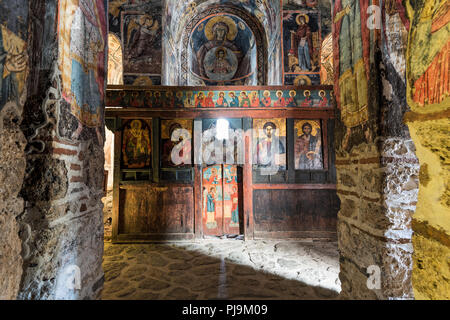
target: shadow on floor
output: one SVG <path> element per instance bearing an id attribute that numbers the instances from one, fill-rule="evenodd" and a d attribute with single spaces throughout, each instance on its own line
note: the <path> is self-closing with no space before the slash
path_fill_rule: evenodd
<path id="1" fill-rule="evenodd" d="M 290 279 L 262 270 L 256 270 L 250 266 L 238 264 L 232 253 L 222 257 L 215 257 L 182 246 L 178 247 L 173 244 L 111 244 L 105 243 L 105 250 L 103 266 L 105 273 L 105 282 L 102 296 L 103 300 L 127 299 L 148 300 L 176 300 L 253 299 L 262 300 L 266 299 L 283 300 L 318 299 L 337 299 L 338 292 L 321 287 Z"/>

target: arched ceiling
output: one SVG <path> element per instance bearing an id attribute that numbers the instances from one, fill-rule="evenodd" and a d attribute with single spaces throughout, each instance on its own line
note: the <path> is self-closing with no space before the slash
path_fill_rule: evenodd
<path id="1" fill-rule="evenodd" d="M 261 25 L 265 32 L 265 41 L 266 53 L 269 61 L 278 61 L 281 59 L 270 59 L 273 55 L 279 54 L 280 50 L 281 19 L 280 0 L 193 0 L 189 1 L 167 0 L 166 2 L 164 16 L 164 52 L 163 81 L 165 84 L 174 85 L 180 84 L 180 80 L 173 76 L 181 73 L 180 67 L 181 53 L 183 50 L 183 39 L 186 28 L 193 19 L 212 7 L 224 5 L 237 8 L 246 11 L 248 15 L 254 17 Z M 270 64 L 267 71 L 269 84 L 277 84 L 281 79 L 277 73 L 278 66 L 274 65 L 271 68 Z"/>

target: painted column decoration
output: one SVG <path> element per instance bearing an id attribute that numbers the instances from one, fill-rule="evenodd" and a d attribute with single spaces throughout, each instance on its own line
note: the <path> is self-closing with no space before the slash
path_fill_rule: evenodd
<path id="1" fill-rule="evenodd" d="M 62 90 L 63 102 L 60 107 L 77 119 L 77 124 L 71 127 L 68 132 L 59 132 L 64 138 L 77 141 L 85 127 L 95 129 L 98 140 L 102 145 L 101 126 L 103 122 L 103 99 L 105 91 L 105 66 L 107 39 L 105 9 L 105 0 L 90 1 L 86 0 L 65 0 L 60 1 L 58 30 L 59 34 L 59 58 L 58 62 L 62 77 Z"/>
<path id="2" fill-rule="evenodd" d="M 335 87 L 336 100 L 341 111 L 341 119 L 347 128 L 347 130 L 365 123 L 369 119 L 368 98 L 369 51 L 369 32 L 365 32 L 366 26 L 368 1 L 336 0 L 334 8 L 334 28 L 333 32 L 334 36 Z"/>

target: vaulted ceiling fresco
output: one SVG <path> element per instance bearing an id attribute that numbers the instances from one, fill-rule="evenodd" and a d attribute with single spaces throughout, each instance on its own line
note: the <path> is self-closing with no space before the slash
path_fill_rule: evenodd
<path id="1" fill-rule="evenodd" d="M 251 29 L 247 26 L 246 22 L 237 16 L 220 14 L 211 16 L 197 24 L 190 36 L 190 56 L 189 83 L 196 83 L 210 85 L 231 85 L 235 84 L 256 85 L 257 81 L 255 72 L 256 66 L 256 49 L 255 38 Z"/>
<path id="2" fill-rule="evenodd" d="M 233 10 L 244 12 L 255 19 L 255 24 L 259 24 L 265 35 L 260 41 L 265 43 L 265 59 L 270 62 L 265 73 L 267 78 L 264 82 L 268 84 L 282 84 L 281 67 L 281 59 L 279 59 L 281 54 L 280 31 L 280 2 L 277 0 L 228 0 L 185 1 L 167 0 L 165 10 L 165 17 L 164 44 L 165 60 L 163 68 L 163 82 L 170 85 L 177 84 L 195 84 L 192 77 L 187 81 L 183 80 L 181 66 L 175 62 L 180 61 L 183 49 L 183 38 L 191 36 L 186 31 L 186 27 L 194 18 L 202 15 L 205 11 L 214 9 L 214 7 L 225 6 Z M 235 18 L 230 18 L 235 20 L 239 30 L 238 39 L 242 42 L 241 37 L 246 37 L 251 40 L 251 35 L 243 36 L 244 32 L 250 31 L 247 25 L 249 21 L 239 21 Z M 262 84 L 262 81 L 252 80 L 246 82 L 252 84 L 257 83 Z M 245 27 L 243 30 L 239 29 L 239 23 Z M 253 52 L 251 58 L 255 59 L 256 52 Z"/>
<path id="3" fill-rule="evenodd" d="M 329 0 L 189 0 L 185 1 L 171 0 L 110 0 L 109 5 L 109 32 L 115 35 L 121 42 L 123 53 L 123 83 L 133 85 L 243 85 L 320 84 L 320 54 L 322 42 L 331 31 L 331 6 Z M 291 37 L 291 31 L 298 32 L 300 28 L 296 18 L 306 14 L 307 20 L 305 29 L 309 35 L 307 48 L 290 48 L 301 42 L 299 37 Z M 228 43 L 221 49 L 214 33 L 219 25 L 213 22 L 220 18 L 214 16 L 221 16 Z M 288 35 L 284 37 L 283 30 L 289 27 Z"/>

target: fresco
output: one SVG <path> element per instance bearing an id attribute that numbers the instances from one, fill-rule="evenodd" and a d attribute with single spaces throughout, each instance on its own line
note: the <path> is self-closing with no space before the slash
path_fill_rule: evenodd
<path id="1" fill-rule="evenodd" d="M 307 74 L 285 74 L 284 77 L 284 85 L 302 86 L 315 85 L 319 85 L 321 81 L 320 78 L 320 73 L 316 73 L 314 74 L 311 73 Z"/>
<path id="2" fill-rule="evenodd" d="M 152 85 L 161 85 L 162 59 L 162 15 L 163 9 L 161 0 L 110 0 L 108 9 L 109 19 L 109 32 L 114 35 L 120 40 L 123 50 L 123 60 L 124 84 L 131 85 L 148 85 L 148 79 L 152 80 Z"/>
<path id="3" fill-rule="evenodd" d="M 136 107 L 151 108 L 260 108 L 281 108 L 288 107 L 329 108 L 333 107 L 332 96 L 332 92 L 329 87 L 312 87 L 309 89 L 300 89 L 297 87 L 281 87 L 277 89 L 270 87 L 266 89 L 250 90 L 237 90 L 217 90 L 213 87 L 202 90 L 197 90 L 200 88 L 192 88 L 160 87 L 159 89 L 137 90 L 108 90 L 106 97 L 106 105 L 111 106 Z"/>
<path id="4" fill-rule="evenodd" d="M 276 166 L 283 170 L 286 168 L 286 119 L 276 118 L 278 119 L 253 119 L 253 163 L 259 167 L 272 167 Z"/>
<path id="5" fill-rule="evenodd" d="M 222 184 L 222 165 L 214 165 L 203 169 L 202 176 L 202 201 L 203 233 L 207 235 L 216 235 L 222 233 L 223 219 L 223 207 Z"/>
<path id="6" fill-rule="evenodd" d="M 384 7 L 383 14 L 384 12 L 383 27 L 383 35 L 384 39 L 383 43 L 386 57 L 392 65 L 397 74 L 400 75 L 403 83 L 405 81 L 406 67 L 406 59 L 405 61 L 409 25 L 410 25 L 409 21 L 406 16 L 406 12 L 405 8 L 400 0 L 388 0 L 383 3 Z"/>
<path id="7" fill-rule="evenodd" d="M 141 120 L 133 119 L 135 120 L 130 120 L 123 125 L 122 142 L 122 168 L 129 169 L 138 169 L 149 168 L 151 165 L 151 120 Z"/>
<path id="8" fill-rule="evenodd" d="M 334 83 L 333 57 L 333 50 L 332 33 L 326 36 L 322 43 L 321 54 L 320 82 L 320 84 L 325 85 L 333 85 Z"/>
<path id="9" fill-rule="evenodd" d="M 192 139 L 192 120 L 175 119 L 177 120 L 161 120 L 161 144 L 162 148 L 161 155 L 161 164 L 163 168 L 177 167 L 191 164 L 192 154 L 191 137 Z"/>
<path id="10" fill-rule="evenodd" d="M 320 62 L 321 36 L 320 11 L 312 11 L 298 10 L 296 11 L 283 11 L 283 33 L 283 68 L 285 76 L 285 85 L 291 79 L 301 78 L 301 76 L 310 78 L 312 84 L 320 84 Z M 291 77 L 287 78 L 288 73 Z"/>
<path id="11" fill-rule="evenodd" d="M 122 39 L 124 47 L 124 73 L 136 73 L 161 74 L 161 69 L 162 52 L 161 45 L 161 18 L 160 14 L 141 13 L 138 11 L 127 12 L 122 12 L 121 18 L 122 32 Z"/>
<path id="12" fill-rule="evenodd" d="M 322 142 L 322 133 L 320 120 L 294 120 L 294 130 L 295 144 L 294 148 L 295 170 L 318 170 L 323 169 Z"/>
<path id="13" fill-rule="evenodd" d="M 241 84 L 256 84 L 253 72 L 256 62 L 256 48 L 254 35 L 244 21 L 237 17 L 232 15 L 215 15 L 215 16 L 207 18 L 197 25 L 192 32 L 190 45 L 192 49 L 191 60 L 191 73 L 202 81 L 207 85 L 233 85 L 237 80 Z"/>
<path id="14" fill-rule="evenodd" d="M 237 166 L 233 165 L 214 165 L 203 168 L 202 175 L 202 206 L 203 228 L 204 234 L 209 235 L 239 234 L 239 190 L 238 183 Z"/>
<path id="15" fill-rule="evenodd" d="M 169 85 L 202 85 L 201 83 L 193 82 L 192 79 L 187 80 L 184 76 L 176 77 L 174 76 L 186 73 L 176 58 L 183 55 L 183 48 L 178 45 L 183 42 L 183 37 L 190 37 L 192 29 L 187 30 L 187 25 L 207 10 L 219 5 L 226 6 L 230 8 L 241 8 L 250 13 L 266 32 L 266 37 L 268 44 L 267 53 L 267 57 L 272 57 L 274 61 L 280 61 L 281 57 L 281 50 L 276 51 L 279 46 L 280 22 L 280 1 L 276 0 L 214 0 L 206 2 L 204 0 L 188 1 L 167 0 L 165 7 L 165 20 L 164 37 L 165 55 L 164 68 L 163 83 Z M 266 78 L 271 79 L 269 84 L 281 84 L 282 80 L 279 71 L 281 66 L 275 65 L 270 67 Z M 215 14 L 222 11 L 216 10 Z M 174 64 L 171 60 L 175 60 Z M 262 84 L 265 82 L 258 82 Z"/>
<path id="16" fill-rule="evenodd" d="M 20 26 L 15 26 L 15 33 L 6 26 L 7 22 L 0 25 L 1 30 L 0 35 L 0 113 L 5 106 L 9 103 L 16 111 L 19 115 L 21 112 L 21 108 L 25 102 L 26 90 L 25 86 L 28 72 L 27 63 L 28 65 L 28 57 L 26 49 L 26 42 L 21 37 L 26 28 L 20 28 Z M 2 126 L 4 117 L 0 116 L 0 129 Z"/>
<path id="17" fill-rule="evenodd" d="M 108 34 L 108 66 L 107 85 L 123 85 L 123 69 L 122 50 L 121 43 L 118 37 L 113 34 Z"/>
<path id="18" fill-rule="evenodd" d="M 408 68 L 407 79 L 408 83 L 407 90 L 407 96 L 408 102 L 414 111 L 419 111 L 426 106 L 428 112 L 432 108 L 436 108 L 449 105 L 450 86 L 449 73 L 450 49 L 449 25 L 450 19 L 450 1 L 441 1 L 433 0 L 431 1 L 426 1 L 422 4 L 416 3 L 407 6 L 411 24 L 407 58 Z M 422 43 L 427 43 L 426 47 Z"/>
<path id="19" fill-rule="evenodd" d="M 239 234 L 239 190 L 237 169 L 237 165 L 223 165 L 223 224 L 225 234 Z"/>
<path id="20" fill-rule="evenodd" d="M 139 86 L 146 86 L 161 85 L 161 76 L 135 75 L 125 75 L 124 78 L 124 84 L 128 85 Z"/>
<path id="21" fill-rule="evenodd" d="M 368 1 L 364 1 L 336 0 L 334 8 L 334 33 L 333 38 L 337 40 L 334 41 L 335 87 L 337 102 L 341 110 L 341 119 L 347 128 L 352 128 L 367 122 L 369 118 L 368 101 L 369 48 L 369 36 L 366 25 Z"/>
<path id="22" fill-rule="evenodd" d="M 67 112 L 77 119 L 77 125 L 73 126 L 68 132 L 58 132 L 65 138 L 75 140 L 79 138 L 86 127 L 94 128 L 100 145 L 103 141 L 101 131 L 103 112 L 103 99 L 105 91 L 105 71 L 107 54 L 106 50 L 107 42 L 105 0 L 92 1 L 84 0 L 61 0 L 59 4 L 59 55 L 58 65 L 61 72 L 63 101 L 61 104 L 60 117 L 67 117 Z"/>

